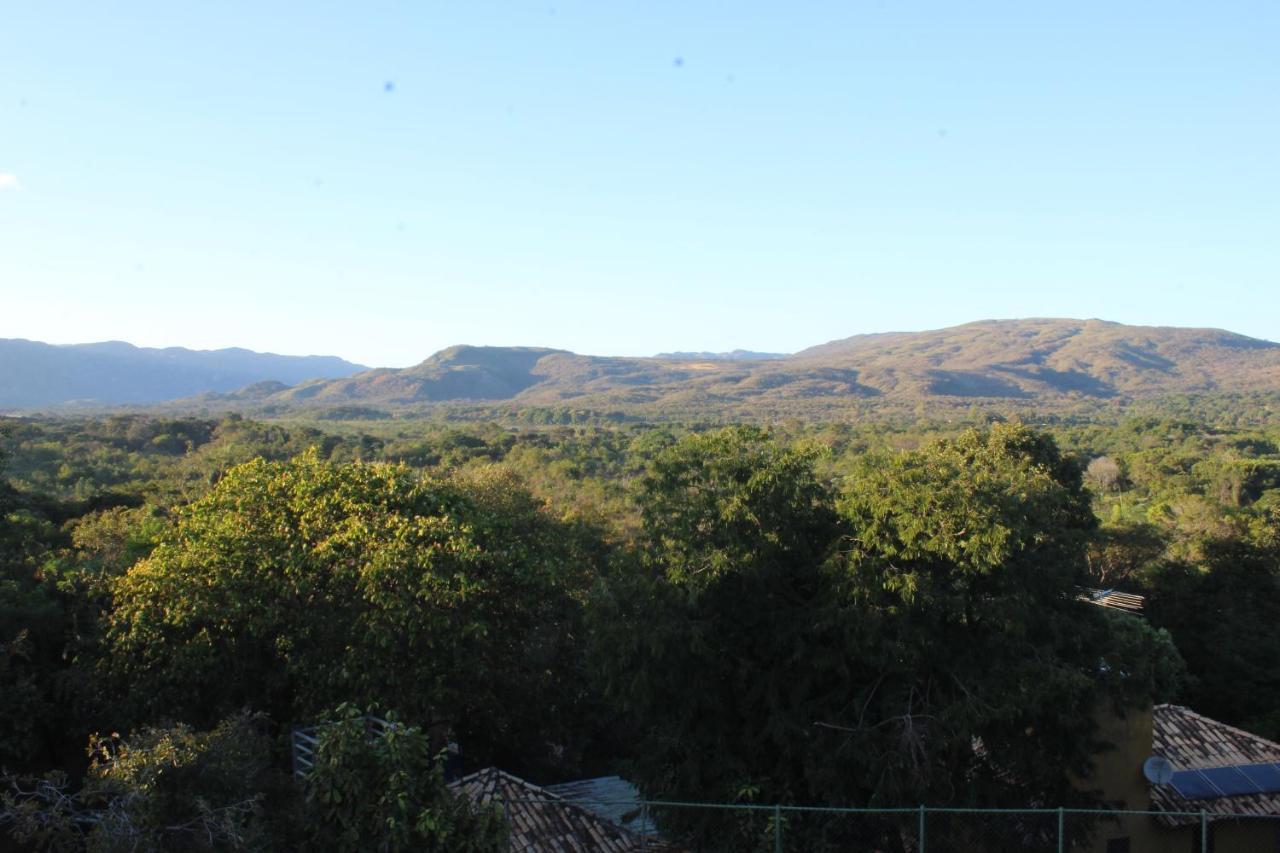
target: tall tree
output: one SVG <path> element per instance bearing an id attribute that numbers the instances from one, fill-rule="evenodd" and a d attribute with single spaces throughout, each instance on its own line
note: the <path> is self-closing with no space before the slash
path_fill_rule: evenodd
<path id="1" fill-rule="evenodd" d="M 815 701 L 835 688 L 846 668 L 831 625 L 830 577 L 823 570 L 837 543 L 840 529 L 832 492 L 813 472 L 814 449 L 782 447 L 761 429 L 735 428 L 687 437 L 656 455 L 638 493 L 644 530 L 634 564 L 620 566 L 594 602 L 600 658 L 610 690 L 636 727 L 633 771 L 649 796 L 672 799 L 802 801 L 814 796 L 805 779 Z M 689 814 L 680 828 L 697 832 L 701 843 L 748 850 L 754 828 Z"/>
<path id="2" fill-rule="evenodd" d="M 1101 707 L 1141 705 L 1171 676 L 1157 661 L 1173 653 L 1168 639 L 1131 620 L 1121 624 L 1076 599 L 1076 583 L 1085 573 L 1085 543 L 1095 524 L 1078 469 L 1044 436 L 1019 426 L 999 426 L 865 465 L 846 482 L 841 501 L 814 473 L 814 452 L 780 446 L 759 430 L 733 429 L 685 439 L 657 458 L 639 493 L 645 530 L 639 563 L 614 575 L 596 603 L 612 694 L 633 715 L 639 732 L 634 771 L 648 794 L 673 798 L 900 806 L 921 803 L 964 805 L 1061 804 L 1088 799 L 1070 783 L 1086 775 L 1095 748 L 1093 716 Z M 678 827 L 713 849 L 751 849 L 763 829 L 717 814 L 672 816 Z M 852 841 L 827 821 L 788 828 L 808 850 Z"/>
<path id="3" fill-rule="evenodd" d="M 1019 425 L 997 425 L 866 466 L 849 484 L 840 508 L 852 531 L 847 553 L 847 600 L 855 613 L 875 621 L 874 680 L 858 690 L 856 722 L 836 720 L 830 747 L 843 755 L 871 757 L 862 785 L 874 802 L 930 801 L 973 804 L 1070 803 L 1081 798 L 1070 780 L 1088 777 L 1091 756 L 1102 746 L 1095 738 L 1095 715 L 1108 705 L 1118 711 L 1168 693 L 1176 673 L 1158 662 L 1176 656 L 1166 636 L 1109 618 L 1102 611 L 1077 601 L 1077 584 L 1087 576 L 1086 545 L 1096 525 L 1077 465 L 1059 452 L 1051 438 Z"/>
<path id="4" fill-rule="evenodd" d="M 479 807 L 446 786 L 442 759 L 431 751 L 430 737 L 418 727 L 398 722 L 395 713 L 387 713 L 388 725 L 371 733 L 366 717 L 353 705 L 343 705 L 332 714 L 330 721 L 319 729 L 315 766 L 304 779 L 307 846 L 344 853 L 409 853 L 504 853 L 510 849 L 509 830 L 497 807 Z"/>
<path id="5" fill-rule="evenodd" d="M 1279 529 L 1260 522 L 1253 538 L 1212 541 L 1205 546 L 1206 557 L 1201 564 L 1169 563 L 1158 567 L 1148 575 L 1148 612 L 1153 623 L 1169 630 L 1187 662 L 1189 676 L 1180 700 L 1201 712 L 1271 738 L 1280 737 L 1280 639 L 1274 627 L 1280 622 L 1280 543 L 1272 532 Z"/>
<path id="6" fill-rule="evenodd" d="M 576 598 L 588 575 L 575 557 L 572 538 L 517 484 L 498 472 L 451 480 L 425 478 L 401 466 L 327 463 L 311 452 L 286 463 L 251 462 L 232 469 L 205 497 L 183 510 L 158 547 L 117 582 L 108 629 L 108 668 L 148 705 L 141 710 L 200 722 L 244 705 L 266 710 L 277 720 L 304 719 L 341 702 L 396 703 L 408 719 L 425 726 L 453 727 L 472 757 L 530 761 L 561 739 L 573 693 L 561 680 L 575 651 Z"/>

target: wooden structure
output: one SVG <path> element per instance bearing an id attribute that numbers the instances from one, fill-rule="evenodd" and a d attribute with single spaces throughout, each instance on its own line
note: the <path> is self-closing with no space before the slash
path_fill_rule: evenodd
<path id="1" fill-rule="evenodd" d="M 1137 614 L 1141 614 L 1145 606 L 1145 600 L 1144 596 L 1117 591 L 1113 589 L 1101 589 L 1080 587 L 1077 592 L 1079 600 L 1099 606 Z"/>

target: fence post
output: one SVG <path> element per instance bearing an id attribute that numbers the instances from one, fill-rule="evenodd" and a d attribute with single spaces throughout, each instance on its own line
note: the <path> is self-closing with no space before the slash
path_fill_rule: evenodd
<path id="1" fill-rule="evenodd" d="M 1209 853 L 1209 838 L 1208 829 L 1207 812 L 1202 809 L 1200 813 L 1201 837 L 1201 845 L 1200 847 L 1201 853 Z"/>
<path id="2" fill-rule="evenodd" d="M 640 826 L 641 846 L 642 851 L 647 850 L 649 846 L 648 809 L 648 804 L 647 800 L 641 800 Z"/>
<path id="3" fill-rule="evenodd" d="M 775 853 L 782 853 L 783 849 L 782 844 L 782 836 L 781 809 L 779 804 L 774 804 L 774 824 L 775 828 L 774 835 L 774 847 Z"/>
<path id="4" fill-rule="evenodd" d="M 1058 838 L 1057 849 L 1058 853 L 1064 853 L 1064 808 L 1059 806 L 1058 813 Z"/>
<path id="5" fill-rule="evenodd" d="M 926 821 L 926 806 L 922 804 L 919 806 L 918 821 L 918 853 L 925 853 L 926 847 L 925 841 Z"/>

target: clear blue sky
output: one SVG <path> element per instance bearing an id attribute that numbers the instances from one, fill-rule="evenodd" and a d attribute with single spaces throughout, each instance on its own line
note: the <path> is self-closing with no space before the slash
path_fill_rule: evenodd
<path id="1" fill-rule="evenodd" d="M 239 346 L 290 353 L 332 353 L 374 365 L 407 365 L 450 343 L 551 345 L 596 354 L 649 354 L 666 349 L 793 349 L 861 332 L 933 328 L 989 317 L 1075 316 L 1154 324 L 1215 326 L 1280 340 L 1280 2 L 1259 2 L 708 2 L 376 2 L 62 3 L 6 3 L 0 22 L 0 336 L 67 342 L 122 338 L 141 345 Z"/>

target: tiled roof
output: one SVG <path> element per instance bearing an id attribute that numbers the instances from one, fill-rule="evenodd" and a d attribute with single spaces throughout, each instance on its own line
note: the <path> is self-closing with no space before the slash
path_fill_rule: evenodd
<path id="1" fill-rule="evenodd" d="M 511 827 L 511 853 L 630 853 L 634 851 L 675 850 L 669 847 L 657 847 L 651 838 L 647 844 L 639 835 L 621 827 L 547 790 L 496 768 L 487 768 L 453 782 L 450 787 L 460 791 L 479 805 L 499 804 Z"/>
<path id="2" fill-rule="evenodd" d="M 589 810 L 615 824 L 647 837 L 656 837 L 657 831 L 652 820 L 643 812 L 641 792 L 632 784 L 618 776 L 606 776 L 547 786 L 547 790 Z"/>
<path id="3" fill-rule="evenodd" d="M 1183 706 L 1164 704 L 1153 708 L 1153 753 L 1169 760 L 1176 771 L 1240 765 L 1280 762 L 1280 744 L 1268 740 L 1196 713 Z M 1260 815 L 1280 815 L 1280 794 L 1251 794 L 1191 800 L 1181 797 L 1171 785 L 1151 785 L 1152 804 L 1157 810 L 1175 812 L 1198 812 L 1202 809 L 1210 814 Z M 1196 818 L 1164 817 L 1163 822 L 1173 825 L 1195 822 Z"/>

